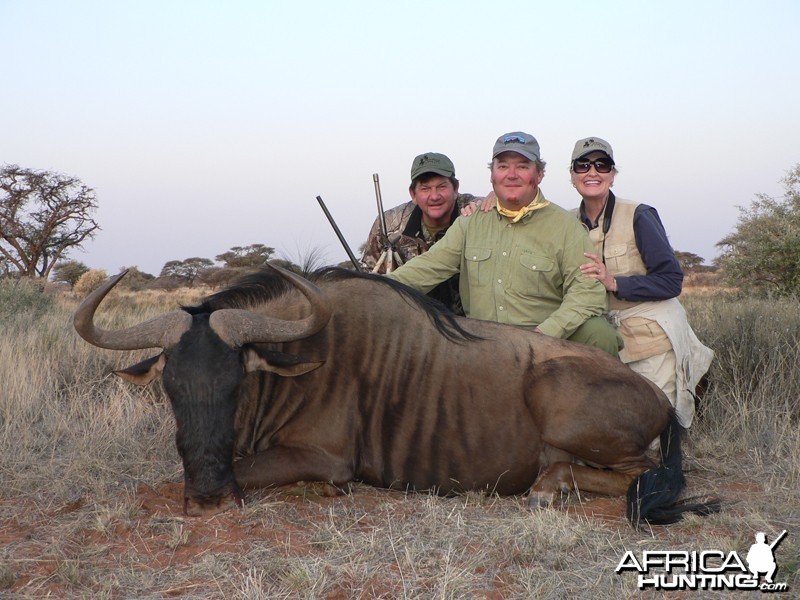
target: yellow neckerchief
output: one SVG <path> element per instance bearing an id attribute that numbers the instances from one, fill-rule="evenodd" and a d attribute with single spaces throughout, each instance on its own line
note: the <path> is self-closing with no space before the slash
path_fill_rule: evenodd
<path id="1" fill-rule="evenodd" d="M 505 208 L 500 205 L 499 198 L 496 202 L 496 210 L 502 215 L 511 219 L 511 223 L 515 223 L 522 219 L 527 214 L 534 211 L 548 206 L 551 203 L 545 199 L 540 190 L 538 190 L 536 198 L 530 203 L 517 211 L 515 211 Z"/>

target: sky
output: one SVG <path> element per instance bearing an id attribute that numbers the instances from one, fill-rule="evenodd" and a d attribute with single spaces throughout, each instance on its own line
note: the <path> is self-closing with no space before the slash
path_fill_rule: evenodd
<path id="1" fill-rule="evenodd" d="M 720 253 L 715 244 L 735 229 L 740 213 L 758 194 L 783 195 L 782 177 L 800 161 L 800 1 L 680 0 L 652 2 L 647 0 L 484 2 L 439 2 L 180 0 L 0 0 L 2 75 L 0 86 L 0 163 L 75 176 L 97 193 L 99 233 L 68 257 L 112 274 L 130 265 L 157 276 L 166 261 L 214 257 L 234 247 L 260 243 L 276 249 L 276 256 L 297 262 L 314 251 L 329 265 L 348 258 L 315 198 L 320 195 L 355 253 L 365 239 L 377 213 L 373 174 L 378 174 L 385 209 L 407 201 L 412 159 L 423 152 L 443 152 L 453 160 L 462 191 L 482 196 L 490 190 L 488 164 L 495 139 L 506 132 L 521 130 L 536 136 L 548 167 L 541 188 L 548 199 L 568 209 L 580 202 L 567 174 L 571 151 L 576 139 L 596 135 L 612 143 L 619 172 L 614 187 L 615 195 L 656 207 L 675 250 L 696 253 L 709 263 Z"/>

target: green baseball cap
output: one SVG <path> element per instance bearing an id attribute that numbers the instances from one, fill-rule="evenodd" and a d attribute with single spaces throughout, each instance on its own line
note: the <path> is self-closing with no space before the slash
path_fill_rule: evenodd
<path id="1" fill-rule="evenodd" d="M 613 151 L 611 145 L 606 141 L 598 137 L 589 137 L 577 141 L 573 151 L 571 161 L 574 161 L 583 157 L 593 152 L 599 151 L 605 153 L 613 162 L 614 160 Z"/>
<path id="2" fill-rule="evenodd" d="M 412 181 L 421 175 L 427 173 L 432 173 L 450 178 L 455 176 L 455 169 L 451 160 L 445 154 L 429 152 L 424 154 L 419 155 L 413 160 L 411 168 L 411 177 Z"/>
<path id="3" fill-rule="evenodd" d="M 492 155 L 492 160 L 500 154 L 504 152 L 514 152 L 519 154 L 532 161 L 540 160 L 540 148 L 536 139 L 531 135 L 527 133 L 518 131 L 505 134 L 499 137 L 495 143 Z"/>

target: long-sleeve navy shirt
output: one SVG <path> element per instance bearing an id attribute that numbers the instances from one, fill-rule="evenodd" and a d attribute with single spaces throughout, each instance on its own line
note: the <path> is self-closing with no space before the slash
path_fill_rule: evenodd
<path id="1" fill-rule="evenodd" d="M 681 293 L 684 274 L 669 242 L 663 225 L 655 208 L 644 204 L 639 204 L 634 211 L 633 227 L 636 245 L 647 270 L 646 275 L 616 277 L 618 289 L 615 295 L 618 299 L 637 302 L 664 300 L 676 297 Z M 582 202 L 580 212 L 582 221 L 590 230 L 598 227 L 597 223 L 592 223 L 585 214 Z"/>

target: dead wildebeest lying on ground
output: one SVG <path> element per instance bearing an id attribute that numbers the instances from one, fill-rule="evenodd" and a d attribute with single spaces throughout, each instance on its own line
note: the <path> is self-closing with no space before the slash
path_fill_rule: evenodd
<path id="1" fill-rule="evenodd" d="M 681 462 L 680 427 L 668 400 L 655 386 L 600 350 L 505 325 L 455 317 L 430 299 L 386 278 L 327 268 L 306 279 L 280 269 L 267 268 L 202 302 L 121 331 L 101 330 L 92 324 L 96 308 L 122 275 L 108 281 L 85 300 L 74 316 L 78 334 L 98 347 L 120 350 L 160 347 L 164 352 L 116 374 L 144 386 L 161 374 L 176 417 L 176 444 L 185 469 L 184 511 L 195 516 L 216 512 L 243 502 L 242 489 L 321 480 L 340 487 L 354 480 L 380 487 L 435 491 L 440 495 L 480 489 L 505 495 L 530 493 L 531 504 L 548 505 L 562 492 L 573 489 L 627 497 L 630 522 L 671 523 L 688 511 L 704 514 L 717 509 L 716 504 L 678 501 L 685 484 Z M 663 458 L 658 466 L 646 455 L 648 445 L 659 435 Z"/>

